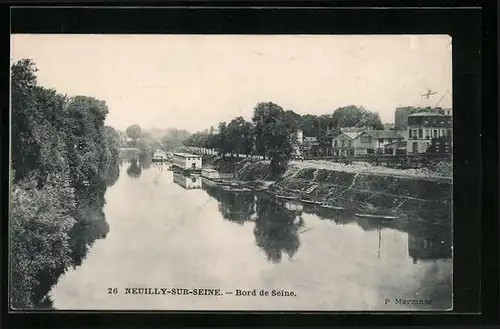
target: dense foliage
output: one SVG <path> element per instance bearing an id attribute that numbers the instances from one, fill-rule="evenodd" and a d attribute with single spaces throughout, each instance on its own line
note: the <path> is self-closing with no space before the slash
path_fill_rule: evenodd
<path id="1" fill-rule="evenodd" d="M 28 58 L 13 64 L 11 73 L 12 89 L 12 120 L 11 201 L 10 231 L 11 243 L 11 305 L 16 308 L 33 308 L 38 301 L 36 293 L 41 283 L 41 276 L 73 265 L 71 242 L 71 231 L 77 223 L 88 217 L 80 213 L 87 206 L 81 203 L 79 197 L 83 192 L 104 181 L 104 187 L 117 179 L 116 167 L 120 142 L 120 134 L 113 129 L 104 125 L 108 109 L 104 102 L 90 97 L 78 96 L 69 98 L 59 94 L 54 90 L 38 86 L 35 64 Z M 102 207 L 104 203 L 104 192 L 97 195 L 101 198 L 97 204 Z M 106 180 L 111 172 L 115 176 Z"/>
<path id="2" fill-rule="evenodd" d="M 276 174 L 283 170 L 291 158 L 296 140 L 296 133 L 299 129 L 303 131 L 303 136 L 314 137 L 321 143 L 329 143 L 340 132 L 340 128 L 349 127 L 362 127 L 379 130 L 384 128 L 378 114 L 368 111 L 362 107 L 350 106 L 338 108 L 330 115 L 326 114 L 318 116 L 309 114 L 301 115 L 289 110 L 285 110 L 274 102 L 257 103 L 251 122 L 247 121 L 241 117 L 237 117 L 228 123 L 224 122 L 219 123 L 216 134 L 213 128 L 193 134 L 183 142 L 186 146 L 199 147 L 215 150 L 221 155 L 257 154 L 271 159 L 271 171 Z"/>

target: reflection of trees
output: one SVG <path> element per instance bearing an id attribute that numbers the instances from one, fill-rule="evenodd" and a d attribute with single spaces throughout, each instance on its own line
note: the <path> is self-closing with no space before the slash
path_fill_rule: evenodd
<path id="1" fill-rule="evenodd" d="M 257 218 L 255 223 L 254 232 L 257 246 L 265 252 L 268 259 L 274 263 L 280 262 L 282 258 L 282 253 L 284 252 L 291 258 L 297 251 L 300 245 L 298 232 L 299 226 L 294 221 L 296 217 L 294 213 L 271 201 L 264 198 L 258 198 L 256 207 L 257 213 Z"/>
<path id="2" fill-rule="evenodd" d="M 109 226 L 106 221 L 103 209 L 105 202 L 104 196 L 109 183 L 117 180 L 117 174 L 114 170 L 107 171 L 116 177 L 102 177 L 102 181 L 91 180 L 90 188 L 77 190 L 75 195 L 77 203 L 75 213 L 75 217 L 78 221 L 70 232 L 71 264 L 73 267 L 80 266 L 87 255 L 89 249 L 97 239 L 105 238 L 109 230 Z M 42 271 L 39 276 L 39 280 L 40 284 L 35 291 L 35 296 L 34 300 L 38 302 L 37 308 L 49 309 L 52 308 L 52 302 L 47 294 L 58 279 L 66 270 L 66 268 L 58 268 L 51 271 Z"/>
<path id="3" fill-rule="evenodd" d="M 140 165 L 138 163 L 137 159 L 133 159 L 130 161 L 130 165 L 127 169 L 127 173 L 130 177 L 134 178 L 138 178 L 141 174 L 142 173 L 142 169 Z"/>
<path id="4" fill-rule="evenodd" d="M 224 191 L 221 191 L 218 196 L 219 206 L 219 210 L 224 218 L 228 220 L 239 224 L 243 224 L 244 222 L 249 221 L 251 216 L 254 212 L 254 208 L 255 202 L 253 194 L 237 194 Z"/>
<path id="5" fill-rule="evenodd" d="M 118 179 L 120 174 L 120 162 L 117 162 L 116 164 L 109 166 L 105 174 L 105 177 L 103 177 L 104 182 L 105 181 L 107 186 L 110 187 L 114 185 Z"/>
<path id="6" fill-rule="evenodd" d="M 440 221 L 437 223 L 419 222 L 410 224 L 407 228 L 408 236 L 408 252 L 414 263 L 415 263 L 419 260 L 428 260 L 447 259 L 452 257 L 452 250 L 451 246 L 452 234 L 450 222 Z"/>
<path id="7" fill-rule="evenodd" d="M 152 163 L 152 157 L 148 155 L 143 155 L 139 156 L 139 163 L 141 168 L 143 169 L 147 169 L 151 167 Z"/>

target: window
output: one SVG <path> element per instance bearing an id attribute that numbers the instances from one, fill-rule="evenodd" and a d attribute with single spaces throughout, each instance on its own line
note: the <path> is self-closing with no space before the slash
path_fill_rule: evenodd
<path id="1" fill-rule="evenodd" d="M 423 129 L 418 129 L 418 138 L 421 139 L 423 138 Z"/>
<path id="2" fill-rule="evenodd" d="M 412 131 L 410 128 L 409 133 L 409 138 L 412 138 Z"/>
<path id="3" fill-rule="evenodd" d="M 341 142 L 341 146 L 344 147 L 345 142 L 343 139 Z"/>
<path id="4" fill-rule="evenodd" d="M 446 136 L 446 130 L 445 129 L 441 129 L 441 137 Z"/>
<path id="5" fill-rule="evenodd" d="M 417 135 L 418 131 L 419 130 L 415 129 L 413 131 L 413 138 L 416 139 L 417 139 Z"/>
<path id="6" fill-rule="evenodd" d="M 337 147 L 337 140 L 334 140 L 334 147 Z"/>
<path id="7" fill-rule="evenodd" d="M 351 147 L 351 142 L 352 144 L 351 140 L 348 140 L 347 142 L 347 146 L 350 147 Z"/>
<path id="8" fill-rule="evenodd" d="M 430 139 L 430 131 L 431 130 L 427 129 L 425 131 L 425 137 L 426 139 Z"/>
<path id="9" fill-rule="evenodd" d="M 438 131 L 439 130 L 435 129 L 433 131 L 433 137 L 436 138 L 438 137 Z"/>
<path id="10" fill-rule="evenodd" d="M 381 137 L 379 141 L 381 142 L 379 143 L 384 143 L 384 139 L 382 138 Z"/>
<path id="11" fill-rule="evenodd" d="M 390 137 L 388 140 L 388 143 L 392 143 L 393 141 Z"/>
<path id="12" fill-rule="evenodd" d="M 369 135 L 364 135 L 362 136 L 361 137 L 361 143 L 371 143 L 372 141 L 372 137 Z"/>

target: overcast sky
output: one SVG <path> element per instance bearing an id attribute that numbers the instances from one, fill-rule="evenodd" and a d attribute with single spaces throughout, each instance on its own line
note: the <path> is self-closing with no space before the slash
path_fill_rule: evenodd
<path id="1" fill-rule="evenodd" d="M 331 114 L 338 106 L 358 105 L 379 113 L 383 122 L 394 122 L 394 111 L 397 106 L 435 106 L 442 97 L 439 106 L 452 107 L 452 71 L 451 38 L 445 35 L 351 36 L 287 36 L 237 35 L 12 35 L 12 61 L 30 57 L 37 63 L 39 84 L 66 94 L 91 96 L 106 101 L 110 111 L 106 123 L 121 130 L 134 123 L 146 128 L 161 128 L 176 127 L 194 131 L 204 129 L 240 115 L 250 120 L 255 104 L 270 101 L 301 114 Z M 438 92 L 427 100 L 420 96 L 429 89 Z"/>

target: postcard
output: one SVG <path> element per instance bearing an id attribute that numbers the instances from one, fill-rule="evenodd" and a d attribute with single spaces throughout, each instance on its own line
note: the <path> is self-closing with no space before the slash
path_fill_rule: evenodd
<path id="1" fill-rule="evenodd" d="M 452 173 L 453 127 L 451 36 L 445 35 L 207 35 L 13 34 L 11 44 L 11 116 L 10 301 L 14 310 L 297 311 L 421 311 L 453 309 Z"/>

